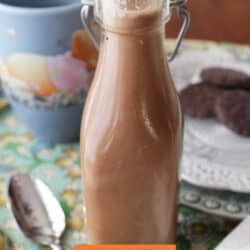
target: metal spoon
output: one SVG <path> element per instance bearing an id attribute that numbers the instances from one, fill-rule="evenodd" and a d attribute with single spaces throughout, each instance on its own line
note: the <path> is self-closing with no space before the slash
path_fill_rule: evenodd
<path id="1" fill-rule="evenodd" d="M 48 187 L 41 181 L 27 174 L 19 173 L 13 176 L 10 180 L 8 188 L 8 194 L 12 211 L 17 223 L 26 236 L 34 240 L 42 245 L 50 246 L 54 250 L 62 250 L 63 248 L 61 244 L 60 239 L 64 231 L 66 226 L 64 213 L 60 205 Z"/>

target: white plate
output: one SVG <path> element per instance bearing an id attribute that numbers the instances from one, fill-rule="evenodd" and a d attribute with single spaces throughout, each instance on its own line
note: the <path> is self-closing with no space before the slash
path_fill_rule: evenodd
<path id="1" fill-rule="evenodd" d="M 180 199 L 180 203 L 187 206 L 207 213 L 216 215 L 221 216 L 232 219 L 241 220 L 249 216 L 250 216 L 250 200 L 248 194 L 240 194 L 227 191 L 221 191 L 202 188 L 195 186 L 189 184 L 184 182 L 181 186 Z"/>
<path id="2" fill-rule="evenodd" d="M 215 120 L 210 119 L 206 120 L 198 120 L 186 117 L 185 120 L 184 149 L 181 178 L 193 184 L 205 187 L 235 191 L 239 192 L 250 193 L 250 139 L 241 137 L 235 134 Z"/>
<path id="3" fill-rule="evenodd" d="M 215 119 L 194 119 L 189 117 L 185 117 L 184 142 L 184 150 L 181 175 L 182 179 L 188 182 L 202 187 L 240 192 L 245 193 L 250 193 L 250 138 L 243 137 L 236 134 L 221 124 Z M 180 90 L 195 79 L 197 79 L 197 75 L 203 67 L 218 65 L 242 70 L 250 73 L 250 60 L 246 62 L 239 61 L 240 56 L 238 55 L 236 60 L 235 54 L 230 51 L 216 47 L 215 49 L 203 50 L 184 51 L 171 66 L 172 73 L 178 90 Z"/>

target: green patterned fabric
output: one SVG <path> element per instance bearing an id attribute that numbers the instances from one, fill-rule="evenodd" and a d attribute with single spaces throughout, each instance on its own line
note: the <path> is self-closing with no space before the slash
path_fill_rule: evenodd
<path id="1" fill-rule="evenodd" d="M 52 190 L 60 202 L 67 216 L 67 229 L 63 238 L 64 245 L 69 249 L 73 249 L 74 244 L 86 242 L 87 236 L 82 210 L 81 175 L 79 156 L 79 144 L 57 145 L 52 147 L 40 143 L 34 139 L 25 125 L 15 117 L 12 111 L 9 109 L 0 112 L 0 157 L 1 161 L 0 174 L 0 250 L 12 249 L 37 250 L 43 250 L 48 249 L 35 244 L 24 237 L 17 227 L 7 207 L 6 186 L 10 176 L 16 171 L 28 172 L 44 181 Z M 217 243 L 236 225 L 232 222 L 228 221 L 204 214 L 184 207 L 180 207 L 179 211 L 178 250 L 212 250 Z"/>

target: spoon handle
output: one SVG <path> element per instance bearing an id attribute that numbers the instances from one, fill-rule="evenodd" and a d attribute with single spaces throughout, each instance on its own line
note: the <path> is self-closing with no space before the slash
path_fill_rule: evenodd
<path id="1" fill-rule="evenodd" d="M 59 243 L 60 244 L 55 244 L 51 245 L 52 250 L 64 250 L 63 246 Z"/>

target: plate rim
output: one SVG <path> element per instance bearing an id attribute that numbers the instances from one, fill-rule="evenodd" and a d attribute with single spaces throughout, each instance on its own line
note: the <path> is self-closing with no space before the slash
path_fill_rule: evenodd
<path id="1" fill-rule="evenodd" d="M 181 181 L 181 187 L 179 201 L 179 205 L 184 205 L 193 209 L 199 210 L 199 211 L 214 215 L 219 216 L 230 219 L 237 220 L 242 220 L 250 215 L 250 202 L 240 202 L 237 199 L 237 203 L 239 210 L 236 212 L 230 211 L 226 209 L 226 207 L 235 203 L 236 201 L 234 197 L 245 196 L 249 194 L 241 194 L 228 191 L 218 190 L 220 191 L 212 190 L 206 188 L 195 186 L 185 181 Z M 211 207 L 206 206 L 206 202 L 210 202 L 215 201 L 217 206 Z M 221 199 L 222 194 L 225 193 L 230 194 L 230 197 L 226 199 Z M 208 192 L 205 191 L 208 190 Z"/>

